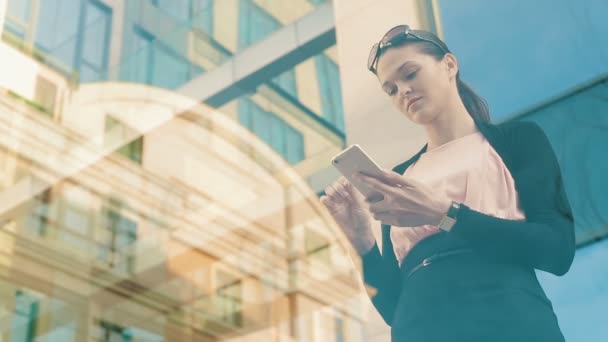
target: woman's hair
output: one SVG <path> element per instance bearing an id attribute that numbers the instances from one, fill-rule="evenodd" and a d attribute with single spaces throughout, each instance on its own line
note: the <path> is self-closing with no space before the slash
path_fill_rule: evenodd
<path id="1" fill-rule="evenodd" d="M 456 76 L 457 83 L 457 87 L 460 97 L 469 113 L 474 120 L 489 123 L 490 121 L 489 108 L 487 102 L 472 89 L 469 85 L 462 81 L 458 72 Z M 408 41 L 399 45 L 412 44 L 419 46 L 419 52 L 432 56 L 438 60 L 440 60 L 445 56 L 446 52 L 436 45 L 430 42 L 424 41 Z"/>

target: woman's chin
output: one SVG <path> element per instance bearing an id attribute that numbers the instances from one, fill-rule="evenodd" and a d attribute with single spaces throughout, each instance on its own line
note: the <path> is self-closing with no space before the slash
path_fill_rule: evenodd
<path id="1" fill-rule="evenodd" d="M 417 124 L 423 125 L 427 123 L 427 121 L 430 121 L 428 116 L 424 115 L 425 114 L 420 111 L 415 111 L 417 112 L 409 112 L 405 114 L 411 121 Z"/>

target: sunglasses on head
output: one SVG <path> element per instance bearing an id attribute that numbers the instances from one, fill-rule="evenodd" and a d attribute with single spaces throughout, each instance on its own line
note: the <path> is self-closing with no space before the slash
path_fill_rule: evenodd
<path id="1" fill-rule="evenodd" d="M 380 41 L 372 46 L 368 59 L 368 68 L 372 73 L 376 74 L 377 70 L 377 63 L 381 53 L 389 47 L 396 45 L 408 40 L 429 42 L 437 46 L 446 53 L 448 53 L 447 47 L 441 45 L 444 45 L 432 39 L 422 37 L 413 30 L 412 31 L 408 25 L 398 25 L 389 30 Z"/>

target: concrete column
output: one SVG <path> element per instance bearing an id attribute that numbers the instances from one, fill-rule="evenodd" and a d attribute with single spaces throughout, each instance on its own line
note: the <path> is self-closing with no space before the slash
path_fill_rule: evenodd
<path id="1" fill-rule="evenodd" d="M 337 45 L 342 86 L 347 144 L 359 144 L 383 167 L 389 169 L 407 159 L 421 148 L 426 141 L 423 129 L 413 124 L 393 107 L 389 97 L 383 92 L 376 77 L 366 69 L 369 50 L 374 43 L 378 42 L 384 33 L 394 26 L 401 24 L 407 24 L 414 28 L 421 28 L 425 18 L 421 18 L 417 0 L 334 0 Z M 366 325 L 367 341 L 390 341 L 390 330 L 369 302 L 370 321 Z M 377 222 L 374 229 L 377 241 L 381 241 L 380 226 Z"/>

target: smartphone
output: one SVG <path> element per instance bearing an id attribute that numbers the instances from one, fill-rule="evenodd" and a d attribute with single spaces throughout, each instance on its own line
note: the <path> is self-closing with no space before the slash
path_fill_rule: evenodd
<path id="1" fill-rule="evenodd" d="M 331 160 L 332 165 L 367 199 L 372 202 L 383 200 L 383 194 L 366 185 L 353 179 L 354 175 L 359 172 L 363 172 L 374 175 L 382 175 L 382 170 L 358 144 L 354 144 L 342 151 Z"/>

